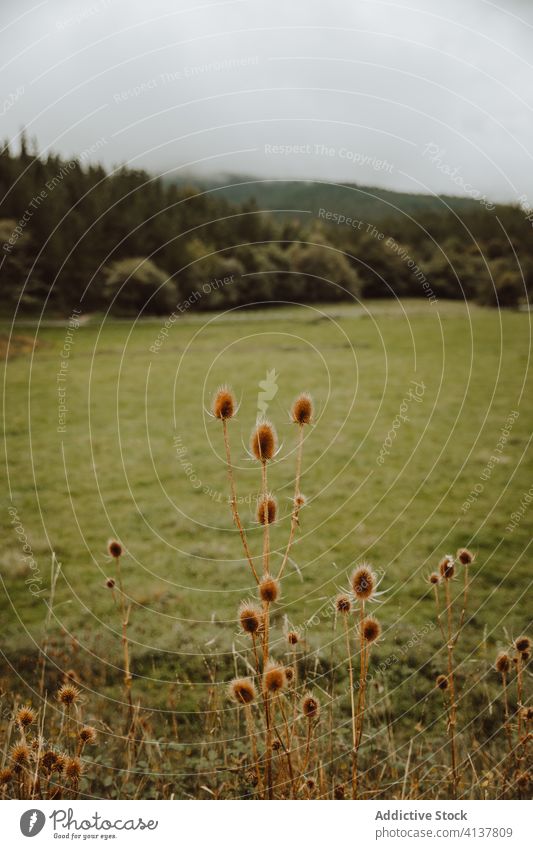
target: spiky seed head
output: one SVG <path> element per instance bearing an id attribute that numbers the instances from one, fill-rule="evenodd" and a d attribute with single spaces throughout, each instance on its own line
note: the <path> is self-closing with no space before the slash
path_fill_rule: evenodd
<path id="1" fill-rule="evenodd" d="M 429 576 L 428 580 L 430 584 L 435 585 L 439 584 L 440 582 L 440 575 L 436 572 L 432 572 Z"/>
<path id="2" fill-rule="evenodd" d="M 13 779 L 14 775 L 12 769 L 7 767 L 0 770 L 0 786 L 6 785 Z"/>
<path id="3" fill-rule="evenodd" d="M 284 689 L 287 683 L 285 668 L 275 661 L 269 660 L 265 666 L 263 677 L 263 686 L 265 691 L 271 694 L 275 694 Z"/>
<path id="4" fill-rule="evenodd" d="M 441 674 L 437 676 L 436 681 L 436 685 L 438 689 L 444 690 L 448 689 L 449 684 L 448 677 L 445 675 Z"/>
<path id="5" fill-rule="evenodd" d="M 350 613 L 352 605 L 349 597 L 344 594 L 339 594 L 336 599 L 335 604 L 337 612 L 342 614 L 346 614 Z"/>
<path id="6" fill-rule="evenodd" d="M 110 539 L 108 542 L 108 552 L 113 558 L 118 559 L 122 555 L 123 549 L 121 543 L 114 539 Z"/>
<path id="7" fill-rule="evenodd" d="M 42 766 L 46 772 L 51 772 L 54 768 L 56 760 L 56 754 L 53 750 L 49 749 L 42 754 L 41 761 Z"/>
<path id="8" fill-rule="evenodd" d="M 527 706 L 522 709 L 522 717 L 524 721 L 529 722 L 533 722 L 533 706 Z"/>
<path id="9" fill-rule="evenodd" d="M 267 603 L 273 603 L 277 601 L 280 595 L 280 584 L 276 579 L 269 575 L 265 575 L 261 580 L 258 589 L 261 600 Z"/>
<path id="10" fill-rule="evenodd" d="M 305 782 L 307 790 L 311 793 L 315 791 L 317 786 L 316 781 L 313 777 L 308 777 Z"/>
<path id="11" fill-rule="evenodd" d="M 212 405 L 212 412 L 215 418 L 222 420 L 228 420 L 234 416 L 237 406 L 234 394 L 230 387 L 224 386 L 218 389 L 213 398 Z"/>
<path id="12" fill-rule="evenodd" d="M 27 706 L 23 706 L 17 711 L 16 718 L 17 725 L 22 729 L 25 729 L 34 723 L 36 719 L 36 715 L 34 711 L 31 707 Z"/>
<path id="13" fill-rule="evenodd" d="M 274 457 L 277 447 L 277 439 L 276 432 L 272 424 L 265 420 L 259 422 L 252 432 L 251 441 L 251 450 L 256 459 L 261 462 L 265 462 L 270 460 Z"/>
<path id="14" fill-rule="evenodd" d="M 293 667 L 285 667 L 285 676 L 286 680 L 289 685 L 294 681 L 295 677 L 295 671 Z"/>
<path id="15" fill-rule="evenodd" d="M 455 563 L 453 558 L 451 555 L 447 555 L 439 562 L 439 571 L 442 578 L 446 580 L 453 578 L 455 571 Z"/>
<path id="16" fill-rule="evenodd" d="M 505 652 L 500 652 L 497 656 L 495 662 L 495 668 L 499 673 L 503 674 L 508 672 L 511 665 L 511 661 L 509 655 Z"/>
<path id="17" fill-rule="evenodd" d="M 289 645 L 293 646 L 297 645 L 300 639 L 299 633 L 296 630 L 292 629 L 287 632 L 287 640 L 289 644 Z"/>
<path id="18" fill-rule="evenodd" d="M 79 738 L 82 743 L 91 745 L 96 743 L 97 735 L 95 729 L 89 726 L 85 726 L 80 729 Z"/>
<path id="19" fill-rule="evenodd" d="M 522 771 L 517 771 L 515 775 L 515 782 L 517 786 L 521 789 L 526 789 L 529 785 L 531 781 L 531 773 L 526 770 Z"/>
<path id="20" fill-rule="evenodd" d="M 475 560 L 474 555 L 469 549 L 465 548 L 459 548 L 456 555 L 457 560 L 463 565 L 470 565 Z"/>
<path id="21" fill-rule="evenodd" d="M 302 493 L 298 493 L 295 497 L 293 503 L 294 508 L 299 511 L 306 505 L 307 501 L 306 496 Z"/>
<path id="22" fill-rule="evenodd" d="M 276 751 L 280 750 L 281 746 L 280 740 L 275 739 L 272 744 L 272 748 L 275 752 Z"/>
<path id="23" fill-rule="evenodd" d="M 520 656 L 523 663 L 526 663 L 529 659 L 531 655 L 531 651 L 529 649 L 520 653 Z"/>
<path id="24" fill-rule="evenodd" d="M 66 766 L 67 760 L 66 756 L 60 753 L 56 753 L 55 764 L 54 762 L 53 771 L 59 774 L 63 772 Z"/>
<path id="25" fill-rule="evenodd" d="M 300 425 L 310 424 L 313 416 L 313 404 L 311 396 L 307 393 L 302 393 L 294 400 L 291 412 L 292 421 Z"/>
<path id="26" fill-rule="evenodd" d="M 240 705 L 247 705 L 253 702 L 256 697 L 256 689 L 253 681 L 249 678 L 235 678 L 230 683 L 228 687 L 228 694 L 231 700 Z"/>
<path id="27" fill-rule="evenodd" d="M 12 747 L 10 755 L 11 755 L 11 760 L 15 767 L 20 768 L 28 765 L 30 760 L 30 748 L 24 743 L 17 743 Z"/>
<path id="28" fill-rule="evenodd" d="M 351 582 L 352 590 L 357 599 L 362 600 L 368 600 L 374 595 L 377 585 L 377 578 L 371 566 L 365 562 L 356 567 L 351 576 Z"/>
<path id="29" fill-rule="evenodd" d="M 74 757 L 67 760 L 65 767 L 65 773 L 68 779 L 74 782 L 78 781 L 82 772 L 82 764 L 79 758 Z"/>
<path id="30" fill-rule="evenodd" d="M 381 626 L 378 620 L 372 616 L 366 616 L 361 624 L 361 628 L 363 639 L 368 643 L 375 642 L 381 636 Z"/>
<path id="31" fill-rule="evenodd" d="M 334 791 L 334 799 L 337 800 L 344 800 L 345 798 L 345 787 L 343 784 L 339 784 L 335 786 Z"/>
<path id="32" fill-rule="evenodd" d="M 521 653 L 528 652 L 531 647 L 531 641 L 529 637 L 525 635 L 523 635 L 514 640 L 514 645 L 517 651 Z"/>
<path id="33" fill-rule="evenodd" d="M 261 610 L 256 604 L 252 602 L 243 601 L 240 606 L 238 611 L 240 626 L 244 632 L 252 635 L 257 633 L 262 629 L 263 615 Z"/>
<path id="34" fill-rule="evenodd" d="M 64 674 L 64 683 L 71 683 L 80 684 L 80 678 L 77 672 L 72 669 L 68 669 Z"/>
<path id="35" fill-rule="evenodd" d="M 114 589 L 116 582 L 114 578 L 110 577 L 106 579 L 106 587 L 109 589 Z"/>
<path id="36" fill-rule="evenodd" d="M 262 498 L 258 503 L 257 510 L 257 521 L 262 525 L 271 525 L 276 521 L 277 509 L 277 502 L 272 496 L 268 496 L 266 499 Z"/>
<path id="37" fill-rule="evenodd" d="M 66 707 L 70 707 L 78 702 L 81 694 L 78 688 L 70 684 L 63 684 L 60 688 L 57 694 L 58 701 Z"/>
<path id="38" fill-rule="evenodd" d="M 301 708 L 303 715 L 308 719 L 317 719 L 320 715 L 320 705 L 319 700 L 310 693 L 306 693 L 302 699 Z"/>

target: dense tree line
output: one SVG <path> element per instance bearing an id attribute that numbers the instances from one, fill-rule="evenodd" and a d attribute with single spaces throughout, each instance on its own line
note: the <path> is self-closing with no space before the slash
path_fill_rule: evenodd
<path id="1" fill-rule="evenodd" d="M 24 139 L 16 154 L 6 144 L 0 153 L 0 302 L 5 313 L 20 301 L 21 309 L 64 313 L 81 304 L 84 311 L 110 309 L 117 314 L 164 313 L 175 308 L 214 309 L 260 301 L 319 302 L 364 297 L 392 297 L 465 298 L 492 305 L 513 306 L 527 299 L 533 285 L 532 223 L 518 206 L 498 206 L 490 211 L 480 204 L 458 214 L 454 209 L 424 214 L 422 222 L 408 216 L 365 222 L 325 215 L 319 210 L 304 218 L 261 212 L 252 198 L 233 204 L 215 191 L 164 182 L 143 171 L 122 167 L 107 173 L 103 167 L 75 159 L 66 161 L 57 155 L 38 156 Z"/>

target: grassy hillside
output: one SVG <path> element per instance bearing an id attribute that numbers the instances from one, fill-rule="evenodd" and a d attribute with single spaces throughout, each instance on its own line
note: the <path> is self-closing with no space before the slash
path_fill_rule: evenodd
<path id="1" fill-rule="evenodd" d="M 307 218 L 303 213 L 307 211 L 316 216 L 320 208 L 326 208 L 343 215 L 374 223 L 387 219 L 402 220 L 406 214 L 420 221 L 428 215 L 441 213 L 450 209 L 460 214 L 475 211 L 479 206 L 478 202 L 469 198 L 454 196 L 437 196 L 393 191 L 381 188 L 347 183 L 341 184 L 317 181 L 274 179 L 262 179 L 251 176 L 229 174 L 218 179 L 209 180 L 193 177 L 176 181 L 182 185 L 191 183 L 224 198 L 233 204 L 241 204 L 255 200 L 259 208 L 265 210 L 287 210 L 285 216 Z"/>

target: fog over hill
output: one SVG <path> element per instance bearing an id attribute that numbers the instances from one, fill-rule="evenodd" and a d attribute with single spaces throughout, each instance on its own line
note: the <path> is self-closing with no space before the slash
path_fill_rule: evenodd
<path id="1" fill-rule="evenodd" d="M 166 178 L 165 182 L 182 186 L 194 186 L 239 205 L 254 200 L 260 210 L 276 211 L 282 216 L 304 219 L 310 216 L 318 217 L 325 222 L 338 222 L 338 216 L 372 222 L 411 216 L 416 217 L 454 212 L 460 214 L 472 212 L 482 205 L 490 209 L 493 205 L 489 199 L 457 196 L 399 192 L 376 186 L 358 185 L 354 183 L 332 183 L 321 180 L 262 179 L 248 175 L 228 174 L 209 179 L 192 173 L 186 177 Z"/>

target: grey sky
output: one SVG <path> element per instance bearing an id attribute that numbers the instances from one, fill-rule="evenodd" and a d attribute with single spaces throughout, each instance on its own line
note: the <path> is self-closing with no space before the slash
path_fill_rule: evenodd
<path id="1" fill-rule="evenodd" d="M 1 0 L 0 64 L 2 68 L 1 137 L 15 139 L 23 124 L 42 150 L 55 149 L 69 156 L 85 151 L 85 157 L 111 165 L 123 162 L 157 171 L 169 169 L 206 173 L 237 172 L 265 176 L 345 180 L 411 191 L 485 194 L 491 198 L 516 200 L 523 194 L 533 206 L 533 72 L 533 3 L 528 0 L 508 0 L 500 5 L 479 0 L 388 0 L 306 0 L 236 0 L 227 3 L 204 0 L 61 0 L 24 3 Z"/>

